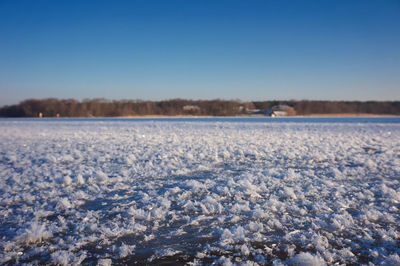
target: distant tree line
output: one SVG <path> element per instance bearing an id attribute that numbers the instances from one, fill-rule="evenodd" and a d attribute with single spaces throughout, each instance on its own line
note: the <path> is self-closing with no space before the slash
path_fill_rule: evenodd
<path id="1" fill-rule="evenodd" d="M 110 101 L 103 99 L 92 99 L 80 101 L 72 99 L 57 99 L 52 98 L 48 99 L 30 99 L 23 101 L 16 105 L 6 106 L 0 108 L 0 117 L 38 117 L 40 113 L 45 117 L 54 117 L 58 116 L 65 117 L 104 117 L 127 116 L 158 115 L 174 116 L 175 115 L 194 115 L 229 116 L 245 114 L 247 103 L 243 103 L 238 101 L 218 100 L 200 100 L 198 101 L 179 99 L 160 101 L 125 100 L 117 101 Z"/>
<path id="2" fill-rule="evenodd" d="M 220 116 L 228 116 L 243 115 L 255 113 L 261 113 L 275 106 L 282 105 L 287 105 L 293 108 L 296 114 L 300 115 L 315 114 L 354 113 L 381 114 L 391 114 L 400 115 L 400 101 L 385 102 L 371 101 L 366 102 L 350 101 L 268 101 L 243 102 L 236 100 L 193 100 L 177 99 L 161 101 L 152 101 L 130 100 L 110 101 L 103 99 L 90 99 L 79 101 L 72 99 L 51 99 L 30 99 L 23 101 L 16 105 L 5 106 L 0 108 L 0 117 L 38 117 L 40 113 L 45 117 L 104 117 L 127 116 L 160 115 L 173 116 L 177 115 Z"/>

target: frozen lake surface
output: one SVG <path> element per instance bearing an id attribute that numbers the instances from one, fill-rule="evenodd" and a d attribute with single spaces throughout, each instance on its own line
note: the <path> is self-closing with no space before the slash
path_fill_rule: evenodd
<path id="1" fill-rule="evenodd" d="M 400 265 L 400 118 L 283 118 L 273 119 L 263 118 L 170 118 L 148 119 L 0 119 L 0 264 L 85 264 L 89 265 L 130 264 L 239 264 L 250 265 L 265 264 L 286 265 L 367 264 Z"/>

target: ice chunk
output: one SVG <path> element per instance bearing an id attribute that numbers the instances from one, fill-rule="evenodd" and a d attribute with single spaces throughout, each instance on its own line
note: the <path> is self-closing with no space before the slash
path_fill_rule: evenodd
<path id="1" fill-rule="evenodd" d="M 64 176 L 63 183 L 67 186 L 71 185 L 72 181 L 71 177 L 69 176 Z"/>
<path id="2" fill-rule="evenodd" d="M 215 199 L 209 196 L 207 196 L 206 199 L 204 199 L 200 205 L 204 214 L 210 214 L 221 213 L 222 211 L 222 205 Z"/>
<path id="3" fill-rule="evenodd" d="M 86 257 L 85 253 L 79 256 L 73 255 L 75 254 L 66 250 L 58 250 L 51 254 L 51 259 L 54 264 L 61 265 L 80 265 L 82 262 Z"/>
<path id="4" fill-rule="evenodd" d="M 282 192 L 282 196 L 285 198 L 287 198 L 295 200 L 297 199 L 296 193 L 295 195 L 293 188 L 289 187 L 284 187 L 283 191 Z"/>
<path id="5" fill-rule="evenodd" d="M 289 259 L 288 263 L 289 265 L 298 266 L 319 266 L 326 265 L 325 261 L 319 256 L 318 255 L 314 255 L 309 253 L 301 252 L 291 259 Z"/>
<path id="6" fill-rule="evenodd" d="M 223 256 L 219 258 L 217 262 L 219 264 L 225 266 L 230 266 L 234 265 L 231 260 L 231 259 L 224 256 Z"/>
<path id="7" fill-rule="evenodd" d="M 72 208 L 73 205 L 71 203 L 67 198 L 63 198 L 57 203 L 57 207 L 55 208 L 59 209 L 64 210 L 62 209 L 67 209 Z"/>
<path id="8" fill-rule="evenodd" d="M 245 244 L 243 244 L 240 248 L 240 250 L 242 254 L 242 255 L 247 256 L 250 254 L 250 251 L 247 245 Z"/>
<path id="9" fill-rule="evenodd" d="M 73 259 L 72 260 L 73 256 L 70 252 L 63 250 L 59 251 L 57 251 L 51 254 L 52 262 L 55 264 L 65 265 L 69 265 Z"/>
<path id="10" fill-rule="evenodd" d="M 79 173 L 76 177 L 76 183 L 80 185 L 83 185 L 85 182 L 83 176 L 80 174 Z"/>
<path id="11" fill-rule="evenodd" d="M 206 188 L 205 184 L 198 182 L 200 181 L 195 180 L 191 180 L 187 182 L 187 185 L 192 188 L 193 191 L 198 191 L 202 189 L 205 189 Z"/>
<path id="12" fill-rule="evenodd" d="M 247 227 L 250 231 L 255 232 L 259 232 L 263 230 L 263 224 L 258 222 L 255 222 L 251 221 L 248 225 Z"/>
<path id="13" fill-rule="evenodd" d="M 221 235 L 221 245 L 225 246 L 226 245 L 234 243 L 234 234 L 228 229 L 224 229 Z"/>
<path id="14" fill-rule="evenodd" d="M 112 264 L 112 260 L 110 259 L 99 259 L 97 263 L 97 266 L 111 266 Z"/>
<path id="15" fill-rule="evenodd" d="M 343 214 L 335 214 L 332 219 L 332 224 L 335 229 L 339 230 L 343 230 L 353 225 L 354 222 L 352 216 L 347 212 L 343 212 Z"/>
<path id="16" fill-rule="evenodd" d="M 75 160 L 74 159 L 71 155 L 67 154 L 69 155 L 65 155 L 59 158 L 59 162 L 60 161 L 64 163 L 71 163 Z"/>
<path id="17" fill-rule="evenodd" d="M 48 230 L 44 224 L 39 224 L 38 221 L 35 221 L 30 224 L 30 228 L 25 229 L 22 234 L 16 237 L 16 239 L 20 242 L 25 242 L 29 243 L 42 242 L 42 241 L 50 238 L 53 236 L 52 232 Z"/>
<path id="18" fill-rule="evenodd" d="M 123 242 L 119 249 L 119 258 L 124 258 L 132 254 L 136 247 L 136 245 L 128 245 L 124 243 Z"/>
<path id="19" fill-rule="evenodd" d="M 97 181 L 102 182 L 106 182 L 108 180 L 108 176 L 102 171 L 101 170 L 97 170 L 95 173 L 95 175 L 94 175 Z"/>

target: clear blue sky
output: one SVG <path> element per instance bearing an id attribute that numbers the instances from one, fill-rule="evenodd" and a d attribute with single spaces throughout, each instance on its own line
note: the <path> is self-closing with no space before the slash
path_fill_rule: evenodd
<path id="1" fill-rule="evenodd" d="M 0 105 L 13 104 L 28 98 L 89 98 L 158 100 L 176 98 L 201 99 L 212 99 L 216 98 L 249 100 L 296 99 L 349 100 L 400 100 L 400 0 L 371 1 L 367 0 L 270 1 L 266 0 L 192 1 L 44 1 L 0 0 Z"/>

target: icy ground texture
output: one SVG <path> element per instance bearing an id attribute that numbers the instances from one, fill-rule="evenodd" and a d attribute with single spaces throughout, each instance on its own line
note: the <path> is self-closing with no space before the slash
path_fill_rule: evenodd
<path id="1" fill-rule="evenodd" d="M 291 265 L 368 264 L 400 265 L 400 123 L 385 124 L 373 123 L 272 123 L 267 119 L 265 123 L 216 122 L 211 119 L 207 122 L 170 120 L 160 121 L 111 120 L 107 121 L 65 120 L 4 120 L 0 121 L 0 264 L 95 264 L 160 263 L 165 262 L 203 264 L 287 264 Z"/>

